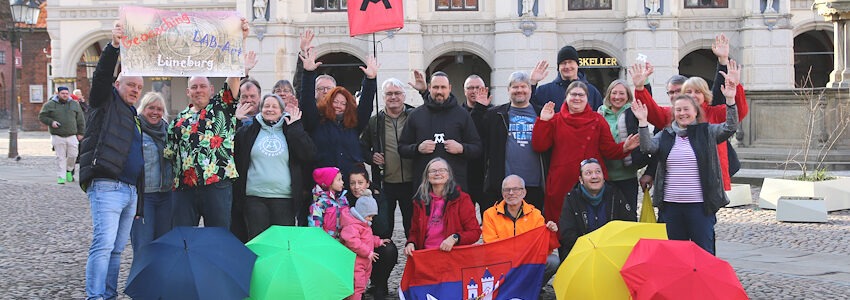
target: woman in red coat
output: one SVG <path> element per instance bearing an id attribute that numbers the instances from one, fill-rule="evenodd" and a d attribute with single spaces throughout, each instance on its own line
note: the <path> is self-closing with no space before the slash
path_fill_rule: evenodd
<path id="1" fill-rule="evenodd" d="M 705 119 L 710 124 L 724 124 L 726 120 L 726 105 L 720 105 L 710 106 L 712 93 L 704 79 L 697 77 L 690 77 L 682 86 L 682 93 L 692 97 L 705 113 Z M 635 86 L 635 97 L 648 107 L 648 122 L 657 128 L 664 128 L 671 124 L 673 115 L 670 107 L 662 107 L 657 104 L 649 93 L 641 86 Z M 729 80 L 737 85 L 735 99 L 737 104 L 739 123 L 748 115 L 748 107 L 743 86 L 739 84 L 741 68 L 734 60 L 729 60 L 728 67 L 729 73 L 719 71 Z M 729 191 L 731 187 L 731 182 L 728 159 L 727 142 L 717 143 L 717 151 L 720 162 L 724 190 Z M 645 67 L 637 64 L 630 68 L 634 82 L 645 82 L 646 78 L 654 72 L 651 64 L 647 63 Z"/>
<path id="2" fill-rule="evenodd" d="M 541 152 L 552 150 L 551 161 L 546 181 L 544 209 L 544 215 L 547 220 L 558 222 L 565 197 L 570 188 L 574 186 L 578 181 L 580 173 L 580 162 L 587 158 L 622 159 L 633 149 L 639 146 L 638 135 L 631 135 L 623 142 L 618 144 L 614 140 L 606 120 L 602 116 L 591 109 L 587 101 L 588 90 L 587 85 L 579 81 L 575 81 L 567 87 L 566 99 L 559 113 L 554 113 L 554 102 L 549 102 L 544 106 L 532 132 L 532 146 L 534 151 Z M 603 171 L 607 174 L 603 164 Z"/>
<path id="3" fill-rule="evenodd" d="M 454 245 L 462 245 L 473 244 L 479 240 L 481 233 L 481 229 L 476 217 L 475 208 L 469 195 L 461 190 L 454 181 L 454 177 L 451 169 L 445 160 L 441 158 L 434 158 L 426 166 L 421 183 L 414 198 L 411 226 L 407 243 L 404 251 L 406 255 L 412 255 L 414 250 L 438 248 L 446 252 L 450 251 Z"/>

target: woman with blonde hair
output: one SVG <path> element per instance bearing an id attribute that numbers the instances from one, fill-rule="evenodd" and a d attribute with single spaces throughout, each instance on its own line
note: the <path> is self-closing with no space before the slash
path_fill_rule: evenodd
<path id="1" fill-rule="evenodd" d="M 172 229 L 173 192 L 173 172 L 171 161 L 163 157 L 163 151 L 166 147 L 166 139 L 168 124 L 165 119 L 168 114 L 164 98 L 159 92 L 149 92 L 142 97 L 137 108 L 139 123 L 142 133 L 145 183 L 143 209 L 144 213 L 143 217 L 134 219 L 131 231 L 131 241 L 134 253 L 138 254 L 144 246 Z"/>

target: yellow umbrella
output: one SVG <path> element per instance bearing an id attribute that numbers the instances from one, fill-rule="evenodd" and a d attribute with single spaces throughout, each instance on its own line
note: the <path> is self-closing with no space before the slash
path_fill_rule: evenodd
<path id="1" fill-rule="evenodd" d="M 644 223 L 621 221 L 612 221 L 596 230 L 578 238 L 575 245 L 556 273 L 553 284 L 557 299 L 629 299 L 630 294 L 619 272 L 634 246 L 640 238 L 657 239 L 667 239 L 665 223 Z"/>

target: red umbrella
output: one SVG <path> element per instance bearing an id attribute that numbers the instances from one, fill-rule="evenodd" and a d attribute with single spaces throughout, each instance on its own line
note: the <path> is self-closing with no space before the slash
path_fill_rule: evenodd
<path id="1" fill-rule="evenodd" d="M 644 299 L 722 299 L 726 300 L 741 299 L 749 299 L 733 269 L 729 263 L 710 254 L 691 241 L 641 239 L 635 246 L 626 261 L 620 272 L 633 299 L 637 300 Z"/>

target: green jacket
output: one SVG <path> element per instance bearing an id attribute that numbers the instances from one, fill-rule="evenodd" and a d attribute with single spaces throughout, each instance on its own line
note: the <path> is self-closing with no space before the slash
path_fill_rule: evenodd
<path id="1" fill-rule="evenodd" d="M 55 96 L 51 100 L 44 104 L 38 116 L 40 122 L 48 126 L 50 134 L 65 137 L 76 135 L 83 135 L 85 132 L 85 117 L 82 109 L 78 102 L 70 99 L 65 103 L 60 103 Z M 51 126 L 54 121 L 60 122 L 60 126 L 56 129 Z"/>

